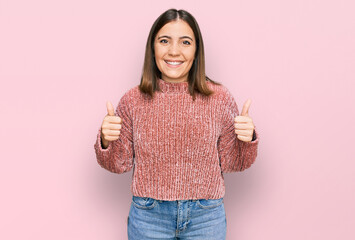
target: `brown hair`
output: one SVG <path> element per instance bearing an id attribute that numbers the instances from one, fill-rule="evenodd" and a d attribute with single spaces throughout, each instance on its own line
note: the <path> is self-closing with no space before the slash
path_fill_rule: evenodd
<path id="1" fill-rule="evenodd" d="M 197 22 L 191 14 L 184 10 L 169 9 L 160 15 L 153 24 L 150 31 L 147 41 L 146 46 L 144 62 L 141 80 L 139 87 L 140 91 L 153 97 L 155 91 L 160 91 L 159 86 L 157 82 L 157 78 L 161 78 L 161 73 L 158 68 L 155 61 L 154 44 L 154 40 L 159 30 L 166 24 L 172 21 L 175 21 L 179 19 L 184 20 L 190 26 L 194 33 L 196 41 L 196 47 L 195 58 L 188 75 L 189 94 L 191 95 L 195 101 L 195 91 L 207 96 L 213 94 L 213 91 L 208 88 L 206 81 L 209 81 L 217 85 L 221 85 L 221 83 L 216 82 L 207 77 L 205 73 L 205 58 L 203 41 L 201 33 Z"/>

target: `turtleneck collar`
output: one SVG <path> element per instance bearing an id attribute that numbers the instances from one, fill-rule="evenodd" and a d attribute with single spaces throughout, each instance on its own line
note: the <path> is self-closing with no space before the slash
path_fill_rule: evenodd
<path id="1" fill-rule="evenodd" d="M 165 81 L 159 78 L 158 77 L 158 81 L 157 79 L 160 88 L 162 92 L 169 93 L 184 93 L 188 92 L 188 82 L 175 82 L 177 83 L 169 82 Z"/>

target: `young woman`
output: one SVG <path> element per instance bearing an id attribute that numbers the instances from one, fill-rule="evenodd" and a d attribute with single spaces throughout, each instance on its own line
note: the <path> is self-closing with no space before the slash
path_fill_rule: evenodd
<path id="1" fill-rule="evenodd" d="M 127 223 L 128 236 L 129 240 L 166 239 L 205 239 L 221 240 L 226 238 L 226 217 L 223 200 L 225 189 L 223 173 L 241 171 L 249 168 L 256 158 L 259 138 L 252 120 L 248 114 L 250 100 L 246 102 L 240 115 L 235 101 L 229 90 L 220 83 L 214 82 L 205 75 L 204 47 L 198 24 L 191 14 L 183 10 L 170 9 L 160 15 L 151 28 L 147 42 L 142 76 L 140 84 L 129 90 L 121 97 L 115 113 L 111 102 L 106 102 L 108 111 L 98 132 L 95 148 L 98 163 L 105 169 L 118 174 L 133 170 L 131 189 L 133 195 Z"/>

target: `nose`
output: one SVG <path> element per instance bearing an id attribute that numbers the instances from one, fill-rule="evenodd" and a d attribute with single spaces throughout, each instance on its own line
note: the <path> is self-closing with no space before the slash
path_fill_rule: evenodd
<path id="1" fill-rule="evenodd" d="M 174 56 L 179 55 L 180 53 L 179 47 L 177 43 L 174 43 L 170 45 L 168 53 L 169 55 Z"/>

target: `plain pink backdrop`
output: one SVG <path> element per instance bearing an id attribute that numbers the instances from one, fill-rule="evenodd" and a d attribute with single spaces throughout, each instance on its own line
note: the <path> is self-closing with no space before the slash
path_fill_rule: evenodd
<path id="1" fill-rule="evenodd" d="M 205 44 L 207 76 L 224 84 L 234 95 L 240 109 L 249 97 L 252 101 L 249 113 L 260 133 L 260 143 L 255 164 L 244 172 L 225 174 L 226 189 L 225 204 L 227 219 L 227 240 L 275 240 L 354 239 L 355 192 L 354 133 L 355 27 L 354 0 L 309 0 L 287 1 L 283 0 L 223 1 L 161 1 L 67 0 L 48 1 L 0 0 L 0 56 L 1 162 L 0 175 L 1 193 L 0 216 L 0 239 L 64 239 L 109 240 L 126 239 L 126 222 L 131 200 L 130 184 L 132 172 L 119 175 L 104 170 L 96 162 L 94 147 L 97 132 L 106 113 L 106 101 L 110 100 L 115 106 L 126 91 L 140 82 L 146 40 L 151 26 L 156 18 L 168 8 L 182 8 L 192 13 L 199 23 Z"/>

